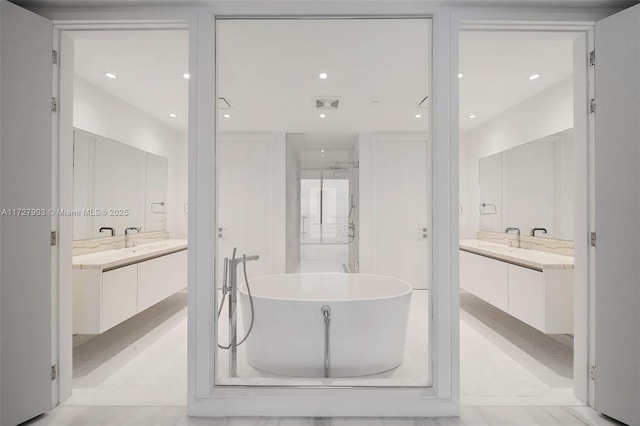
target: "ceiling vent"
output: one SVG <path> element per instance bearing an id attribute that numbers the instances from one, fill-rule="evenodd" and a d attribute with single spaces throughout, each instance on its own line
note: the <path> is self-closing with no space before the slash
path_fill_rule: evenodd
<path id="1" fill-rule="evenodd" d="M 314 103 L 316 109 L 333 110 L 338 109 L 340 104 L 341 98 L 334 96 L 322 96 L 313 98 Z"/>

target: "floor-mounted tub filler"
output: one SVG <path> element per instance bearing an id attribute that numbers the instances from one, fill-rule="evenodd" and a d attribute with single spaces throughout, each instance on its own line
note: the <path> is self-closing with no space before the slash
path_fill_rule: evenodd
<path id="1" fill-rule="evenodd" d="M 406 337 L 412 288 L 407 282 L 391 277 L 362 274 L 322 273 L 302 273 L 259 277 L 249 281 L 253 300 L 255 318 L 251 334 L 246 342 L 248 361 L 254 368 L 277 375 L 300 377 L 351 377 L 375 374 L 393 369 L 402 363 Z M 242 285 L 239 291 L 245 328 L 249 327 L 251 320 L 250 301 L 246 286 Z"/>

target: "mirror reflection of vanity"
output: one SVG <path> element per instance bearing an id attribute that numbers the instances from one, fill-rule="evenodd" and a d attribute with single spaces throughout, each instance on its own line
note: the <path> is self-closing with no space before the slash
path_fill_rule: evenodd
<path id="1" fill-rule="evenodd" d="M 534 236 L 567 240 L 573 240 L 574 222 L 575 171 L 573 147 L 573 130 L 569 130 L 547 137 L 480 159 L 479 168 L 480 203 L 479 208 L 480 218 L 479 229 L 483 231 L 504 232 L 507 227 L 518 227 L 523 235 L 531 235 L 533 228 L 543 228 L 546 232 L 537 230 Z"/>
<path id="2" fill-rule="evenodd" d="M 167 229 L 167 187 L 168 159 L 79 129 L 74 129 L 74 212 L 90 212 L 86 214 L 79 214 L 73 217 L 73 239 L 78 240 L 111 236 L 111 232 L 107 230 L 101 233 L 99 228 L 113 228 L 116 235 L 123 235 L 127 227 L 140 227 L 142 232 L 162 231 Z"/>

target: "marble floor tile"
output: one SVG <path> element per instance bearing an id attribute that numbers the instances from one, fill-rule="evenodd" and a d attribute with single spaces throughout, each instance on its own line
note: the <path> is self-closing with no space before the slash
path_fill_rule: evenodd
<path id="1" fill-rule="evenodd" d="M 74 341 L 81 341 L 74 348 L 74 376 L 72 396 L 62 404 L 67 405 L 186 405 L 187 383 L 187 345 L 186 292 L 179 292 L 127 321 L 102 334 L 90 337 L 82 336 L 74 336 Z"/>
<path id="2" fill-rule="evenodd" d="M 244 418 L 205 418 L 187 417 L 185 407 L 78 407 L 62 406 L 26 424 L 25 426 L 541 426 L 602 426 L 619 424 L 586 407 L 547 407 L 543 406 L 531 407 L 514 406 L 510 407 L 462 407 L 460 417 L 408 418 L 288 418 L 266 417 Z"/>
<path id="3" fill-rule="evenodd" d="M 345 272 L 343 268 L 343 264 L 348 265 L 349 263 L 348 244 L 302 244 L 300 252 L 301 253 L 300 264 L 300 272 L 304 273 L 311 272 Z"/>
<path id="4" fill-rule="evenodd" d="M 461 400 L 463 404 L 478 406 L 515 405 L 583 405 L 573 394 L 573 350 L 468 293 L 463 293 L 460 300 L 461 306 L 460 336 L 461 364 Z"/>
<path id="5" fill-rule="evenodd" d="M 62 405 L 32 421 L 28 425 L 128 426 L 225 425 L 344 426 L 475 425 L 508 426 L 531 425 L 611 425 L 616 423 L 580 403 L 572 394 L 572 352 L 570 348 L 518 321 L 469 294 L 461 294 L 461 417 L 445 418 L 192 418 L 186 415 L 186 293 L 179 293 L 128 321 L 99 336 L 77 336 L 74 340 L 74 395 Z M 422 330 L 427 324 L 427 292 L 417 293 L 413 300 L 409 336 L 424 336 Z M 406 379 L 422 368 L 405 359 Z M 423 349 L 427 348 L 425 339 Z"/>

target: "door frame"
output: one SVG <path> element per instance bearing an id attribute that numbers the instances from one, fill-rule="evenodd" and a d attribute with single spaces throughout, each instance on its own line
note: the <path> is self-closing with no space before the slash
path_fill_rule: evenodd
<path id="1" fill-rule="evenodd" d="M 426 140 L 438 141 L 430 144 L 431 151 L 439 156 L 440 160 L 436 165 L 431 154 L 430 171 L 433 177 L 430 183 L 430 196 L 441 201 L 432 203 L 431 217 L 434 230 L 430 238 L 431 246 L 439 246 L 441 256 L 438 263 L 432 262 L 433 286 L 430 290 L 430 318 L 437 317 L 439 321 L 430 321 L 431 385 L 422 387 L 360 387 L 346 388 L 277 386 L 261 387 L 215 385 L 215 381 L 210 381 L 212 388 L 211 392 L 189 407 L 189 414 L 199 416 L 313 416 L 320 415 L 357 417 L 368 416 L 423 416 L 455 416 L 459 414 L 458 372 L 455 361 L 458 357 L 458 340 L 451 337 L 457 335 L 458 315 L 455 287 L 448 283 L 457 282 L 457 264 L 453 255 L 458 250 L 453 238 L 458 232 L 451 212 L 457 212 L 457 189 L 452 192 L 449 185 L 451 160 L 457 156 L 449 142 L 450 138 L 448 116 L 450 97 L 447 89 L 450 79 L 448 68 L 448 35 L 446 15 L 418 13 L 407 16 L 386 12 L 370 16 L 370 10 L 351 6 L 351 13 L 321 14 L 306 11 L 304 6 L 292 5 L 287 12 L 280 9 L 276 15 L 252 14 L 246 10 L 238 14 L 218 15 L 217 19 L 337 19 L 427 19 L 431 21 L 431 39 L 433 46 L 430 63 L 437 49 L 447 59 L 432 68 L 431 82 L 433 105 L 438 105 L 443 112 L 430 130 Z M 209 347 L 217 343 L 217 321 L 215 331 Z M 433 186 L 436 181 L 442 184 L 438 187 Z"/>
<path id="2" fill-rule="evenodd" d="M 612 14 L 619 9 L 599 9 L 587 11 L 577 8 L 556 9 L 534 8 L 442 8 L 424 3 L 399 6 L 395 2 L 387 1 L 372 5 L 345 4 L 320 6 L 307 2 L 273 6 L 269 2 L 240 4 L 222 3 L 207 7 L 173 8 L 95 8 L 91 9 L 33 8 L 35 12 L 52 20 L 61 30 L 66 25 L 91 27 L 124 22 L 146 24 L 159 21 L 188 21 L 190 37 L 190 67 L 197 78 L 190 81 L 189 110 L 189 203 L 192 211 L 189 217 L 189 297 L 188 414 L 204 416 L 244 415 L 318 415 L 314 407 L 328 407 L 321 414 L 331 411 L 336 415 L 362 415 L 363 406 L 368 408 L 367 415 L 437 416 L 459 414 L 459 332 L 457 216 L 458 212 L 458 85 L 456 76 L 458 65 L 458 33 L 461 23 L 468 21 L 494 22 L 561 23 L 591 25 L 597 20 Z M 433 156 L 439 160 L 434 165 L 434 209 L 433 213 L 434 283 L 434 334 L 438 346 L 434 347 L 434 392 L 393 389 L 391 394 L 374 389 L 365 395 L 339 391 L 331 393 L 332 398 L 306 392 L 291 392 L 284 389 L 267 389 L 267 394 L 260 395 L 252 389 L 250 396 L 241 389 L 213 389 L 213 340 L 214 290 L 212 285 L 215 272 L 211 262 L 215 252 L 215 189 L 210 187 L 215 175 L 215 149 L 211 142 L 215 136 L 215 73 L 215 25 L 213 8 L 219 16 L 251 17 L 272 15 L 352 17 L 358 15 L 377 16 L 433 17 L 433 57 L 440 59 L 433 64 Z M 64 330 L 64 315 L 59 316 L 58 337 Z M 58 292 L 67 284 L 58 282 Z M 67 349 L 58 347 L 59 356 Z M 331 408 L 332 399 L 338 404 Z"/>
<path id="3" fill-rule="evenodd" d="M 541 31 L 565 31 L 584 35 L 581 39 L 574 42 L 574 65 L 580 60 L 584 61 L 586 73 L 574 73 L 574 129 L 577 129 L 575 141 L 585 141 L 575 145 L 576 169 L 576 203 L 574 207 L 574 346 L 573 383 L 575 396 L 590 406 L 594 405 L 595 382 L 589 379 L 589 365 L 593 363 L 594 355 L 594 295 L 595 273 L 594 248 L 589 245 L 588 236 L 594 228 L 594 178 L 595 116 L 588 111 L 588 100 L 594 97 L 595 89 L 594 67 L 588 64 L 588 53 L 594 50 L 595 22 L 612 12 L 583 14 L 579 20 L 569 19 L 563 15 L 557 16 L 544 14 L 531 19 L 530 14 L 522 14 L 517 12 L 492 14 L 485 11 L 470 10 L 456 13 L 457 34 L 464 30 Z M 456 70 L 459 54 L 458 38 L 450 56 L 456 60 Z M 577 52 L 581 48 L 585 53 L 584 58 L 578 58 Z M 579 216 L 578 211 L 587 213 Z"/>
<path id="4" fill-rule="evenodd" d="M 213 22 L 211 11 L 205 7 L 158 7 L 80 10 L 46 7 L 33 9 L 34 12 L 52 21 L 54 29 L 54 49 L 58 50 L 59 70 L 53 81 L 54 91 L 59 97 L 59 111 L 53 126 L 54 168 L 52 199 L 57 202 L 52 208 L 73 210 L 73 45 L 67 36 L 68 32 L 83 30 L 131 30 L 186 29 L 189 33 L 189 67 L 192 77 L 189 82 L 189 123 L 188 127 L 189 201 L 193 210 L 189 217 L 188 241 L 191 249 L 188 260 L 189 268 L 188 301 L 189 345 L 188 375 L 195 377 L 196 364 L 205 361 L 196 355 L 195 316 L 196 295 L 195 276 L 197 263 L 205 263 L 212 253 L 212 227 L 203 217 L 213 210 L 213 196 L 205 191 L 196 191 L 194 181 L 210 180 L 214 165 L 213 149 L 208 141 L 213 140 L 215 124 L 209 119 L 215 112 L 215 93 L 212 81 L 214 58 L 212 34 Z M 58 377 L 52 384 L 52 408 L 71 396 L 73 378 L 72 355 L 72 248 L 73 242 L 71 216 L 52 217 L 52 228 L 58 232 L 58 252 L 52 268 L 52 364 L 58 364 Z M 195 394 L 190 380 L 188 396 Z M 200 232 L 195 234 L 196 222 Z"/>

